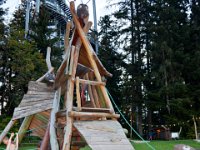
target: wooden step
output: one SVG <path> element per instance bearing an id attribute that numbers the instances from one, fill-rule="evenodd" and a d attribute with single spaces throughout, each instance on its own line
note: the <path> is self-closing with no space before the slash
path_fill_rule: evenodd
<path id="1" fill-rule="evenodd" d="M 110 111 L 110 109 L 106 108 L 97 108 L 85 107 L 81 107 L 81 112 L 102 112 L 109 113 Z M 79 109 L 77 107 L 73 107 L 73 109 L 77 111 Z"/>
<path id="2" fill-rule="evenodd" d="M 118 118 L 121 116 L 118 114 L 105 113 L 95 112 L 82 112 L 70 111 L 68 115 L 71 117 L 80 117 L 80 118 L 84 117 L 83 118 L 85 117 L 98 118 L 96 119 L 105 117 L 108 118 Z"/>

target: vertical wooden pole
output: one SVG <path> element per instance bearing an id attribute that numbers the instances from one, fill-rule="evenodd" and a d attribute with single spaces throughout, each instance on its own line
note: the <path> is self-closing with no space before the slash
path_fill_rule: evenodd
<path id="1" fill-rule="evenodd" d="M 77 63 L 73 65 L 73 68 L 72 75 L 68 80 L 67 90 L 66 95 L 67 98 L 66 103 L 66 111 L 67 109 L 66 117 L 66 121 L 67 119 L 66 123 L 64 139 L 63 148 L 61 149 L 66 150 L 70 150 L 70 146 L 72 134 L 72 132 L 73 118 L 69 117 L 68 114 L 69 111 L 72 111 L 73 105 L 73 99 L 74 85 L 73 78 L 71 77 L 75 77 L 76 68 L 78 62 L 79 61 L 75 59 L 79 59 L 75 57 L 77 52 L 78 51 L 75 51 L 74 56 L 72 55 L 70 56 L 73 56 L 71 59 L 74 59 L 74 62 L 77 62 Z M 72 49 L 75 49 L 74 45 L 73 47 L 72 45 Z M 71 51 L 74 52 L 74 50 Z"/>
<path id="2" fill-rule="evenodd" d="M 78 111 L 81 111 L 81 101 L 80 92 L 80 88 L 79 77 L 76 77 L 76 89 L 77 101 L 77 105 Z"/>
<path id="3" fill-rule="evenodd" d="M 95 105 L 94 97 L 92 91 L 91 85 L 88 85 L 88 90 L 91 102 L 92 105 L 95 109 L 96 107 L 96 103 Z M 87 73 L 85 76 L 86 80 L 89 80 L 89 77 Z"/>
<path id="4" fill-rule="evenodd" d="M 198 139 L 197 126 L 196 121 L 194 117 L 194 114 L 193 117 L 193 121 L 194 123 L 195 135 L 197 141 Z"/>
<path id="5" fill-rule="evenodd" d="M 15 123 L 17 121 L 15 120 L 10 120 L 10 121 L 7 125 L 5 129 L 3 131 L 0 136 L 0 145 L 3 139 L 12 127 Z"/>
<path id="6" fill-rule="evenodd" d="M 64 39 L 65 43 L 64 42 L 65 46 L 65 53 L 69 45 L 69 40 L 70 30 L 72 23 L 71 22 L 67 22 L 66 28 L 65 41 Z"/>
<path id="7" fill-rule="evenodd" d="M 25 118 L 22 123 L 18 132 L 18 140 L 19 144 L 20 144 L 23 138 L 26 133 L 26 132 L 29 127 L 34 115 L 29 116 L 25 117 Z"/>
<path id="8" fill-rule="evenodd" d="M 57 113 L 59 109 L 60 99 L 61 91 L 61 87 L 56 91 L 53 102 L 53 107 L 51 111 L 50 122 L 50 139 L 51 149 L 59 150 L 59 145 L 57 140 L 57 136 L 55 127 L 56 119 L 56 113 Z"/>

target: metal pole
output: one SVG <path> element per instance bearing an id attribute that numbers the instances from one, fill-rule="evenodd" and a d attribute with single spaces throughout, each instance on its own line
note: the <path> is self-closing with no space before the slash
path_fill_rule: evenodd
<path id="1" fill-rule="evenodd" d="M 96 8 L 96 1 L 94 0 L 92 1 L 93 5 L 93 11 L 94 23 L 95 38 L 94 36 L 95 40 L 94 38 L 95 41 L 95 44 L 96 54 L 98 54 L 98 37 L 97 33 L 98 35 L 97 28 L 97 21 Z"/>
<path id="2" fill-rule="evenodd" d="M 40 2 L 40 0 L 36 0 L 36 10 L 37 14 L 39 14 Z"/>
<path id="3" fill-rule="evenodd" d="M 25 39 L 27 36 L 29 28 L 29 24 L 30 12 L 30 0 L 27 0 L 26 10 L 26 14 L 25 27 Z"/>

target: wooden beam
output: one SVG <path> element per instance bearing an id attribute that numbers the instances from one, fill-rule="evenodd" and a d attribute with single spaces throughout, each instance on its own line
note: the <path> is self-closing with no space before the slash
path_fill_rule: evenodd
<path id="1" fill-rule="evenodd" d="M 69 79 L 67 83 L 68 84 L 67 87 L 66 96 L 67 98 L 65 104 L 66 102 L 66 106 L 67 112 L 72 110 L 73 104 L 73 99 L 74 85 L 74 81 L 72 81 L 72 77 L 75 77 L 75 74 L 78 61 L 78 57 L 77 52 L 79 51 L 75 51 L 73 58 L 75 60 L 74 63 L 73 69 L 72 71 L 72 75 Z M 62 150 L 70 150 L 70 146 L 72 135 L 72 130 L 73 118 L 69 117 L 67 113 L 66 114 L 66 125 L 64 137 L 64 141 L 63 145 Z M 73 45 L 73 49 L 75 48 Z"/>
<path id="2" fill-rule="evenodd" d="M 104 82 L 93 81 L 81 79 L 80 80 L 79 79 L 80 83 L 91 85 L 104 85 L 105 87 L 106 83 Z"/>
<path id="3" fill-rule="evenodd" d="M 74 63 L 74 56 L 75 48 L 76 47 L 72 46 L 70 59 L 69 70 L 69 75 L 73 75 L 72 74 Z"/>
<path id="4" fill-rule="evenodd" d="M 115 114 L 105 113 L 89 112 L 82 112 L 70 111 L 69 114 L 70 117 L 92 117 L 97 118 L 95 117 L 99 118 L 97 117 L 101 118 L 102 117 L 111 118 L 118 118 L 121 116 L 119 114 Z"/>
<path id="5" fill-rule="evenodd" d="M 88 58 L 93 70 L 94 70 L 95 78 L 96 76 L 97 81 L 101 82 L 102 81 L 101 78 L 97 65 L 94 59 L 93 52 L 94 52 L 92 47 L 85 35 L 85 34 L 82 28 L 81 27 L 81 26 L 76 14 L 75 13 L 75 8 L 74 1 L 71 1 L 70 3 L 70 7 L 71 13 L 73 17 L 73 20 L 76 26 L 76 28 L 78 32 L 80 38 L 86 50 Z M 113 107 L 106 90 L 105 86 L 102 86 L 101 84 L 100 88 L 105 99 L 106 105 L 109 109 L 110 108 L 112 113 L 114 113 L 114 111 Z"/>
<path id="6" fill-rule="evenodd" d="M 6 135 L 15 123 L 17 121 L 15 120 L 10 120 L 10 121 L 7 125 L 5 129 L 3 131 L 0 136 L 0 145 Z"/>
<path id="7" fill-rule="evenodd" d="M 22 123 L 18 132 L 18 140 L 19 144 L 20 144 L 23 138 L 26 133 L 26 132 L 30 125 L 34 115 L 29 116 L 25 117 Z"/>
<path id="8" fill-rule="evenodd" d="M 50 135 L 49 128 L 50 130 L 50 124 L 48 124 L 48 128 L 47 126 L 46 131 L 41 144 L 40 147 L 41 150 L 45 150 L 49 149 Z"/>
<path id="9" fill-rule="evenodd" d="M 46 62 L 48 70 L 49 70 L 53 67 L 52 66 L 50 58 L 51 52 L 51 47 L 47 47 L 46 60 Z"/>
<path id="10" fill-rule="evenodd" d="M 65 46 L 65 52 L 66 52 L 69 45 L 69 41 L 70 29 L 72 25 L 72 22 L 67 22 L 66 29 L 65 40 L 64 38 L 65 44 L 64 42 Z"/>
<path id="11" fill-rule="evenodd" d="M 80 92 L 80 88 L 79 77 L 76 77 L 76 91 L 77 101 L 77 105 L 78 111 L 81 111 L 81 101 Z"/>
<path id="12" fill-rule="evenodd" d="M 94 108 L 86 107 L 82 107 L 81 112 L 100 112 L 109 113 L 110 111 L 110 109 L 104 108 Z M 74 107 L 73 110 L 77 111 L 77 109 L 78 108 Z"/>
<path id="13" fill-rule="evenodd" d="M 61 92 L 61 88 L 60 88 L 56 91 L 53 102 L 53 107 L 51 112 L 50 121 L 50 139 L 51 149 L 54 150 L 59 150 L 59 145 L 57 140 L 57 136 L 55 127 L 56 121 L 56 113 L 58 112 L 59 108 L 60 100 Z"/>

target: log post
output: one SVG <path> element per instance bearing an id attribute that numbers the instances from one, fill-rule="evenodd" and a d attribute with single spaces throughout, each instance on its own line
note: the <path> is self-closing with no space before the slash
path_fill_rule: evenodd
<path id="1" fill-rule="evenodd" d="M 26 133 L 26 132 L 29 127 L 34 115 L 29 116 L 25 117 L 22 123 L 18 132 L 18 140 L 19 144 L 20 144 L 23 138 Z"/>
<path id="2" fill-rule="evenodd" d="M 41 150 L 47 150 L 49 146 L 50 137 L 49 128 L 50 130 L 50 125 L 49 123 L 44 136 L 41 144 L 40 147 Z"/>
<path id="3" fill-rule="evenodd" d="M 197 126 L 196 121 L 194 117 L 194 114 L 193 117 L 194 127 L 195 133 L 195 137 L 197 141 L 198 139 Z"/>
<path id="4" fill-rule="evenodd" d="M 64 42 L 65 46 L 65 53 L 69 45 L 69 41 L 70 29 L 72 25 L 72 22 L 67 22 L 66 29 L 65 40 L 64 38 L 65 44 Z"/>
<path id="5" fill-rule="evenodd" d="M 80 88 L 79 77 L 76 77 L 76 91 L 77 101 L 77 105 L 78 111 L 81 111 L 81 101 L 80 92 Z"/>
<path id="6" fill-rule="evenodd" d="M 51 110 L 50 123 L 50 140 L 51 148 L 52 150 L 56 149 L 54 150 L 59 150 L 59 145 L 57 139 L 56 131 L 55 127 L 56 119 L 56 114 L 59 110 L 60 98 L 61 92 L 61 88 L 59 88 L 56 92 L 54 97 L 53 104 L 53 109 Z"/>

